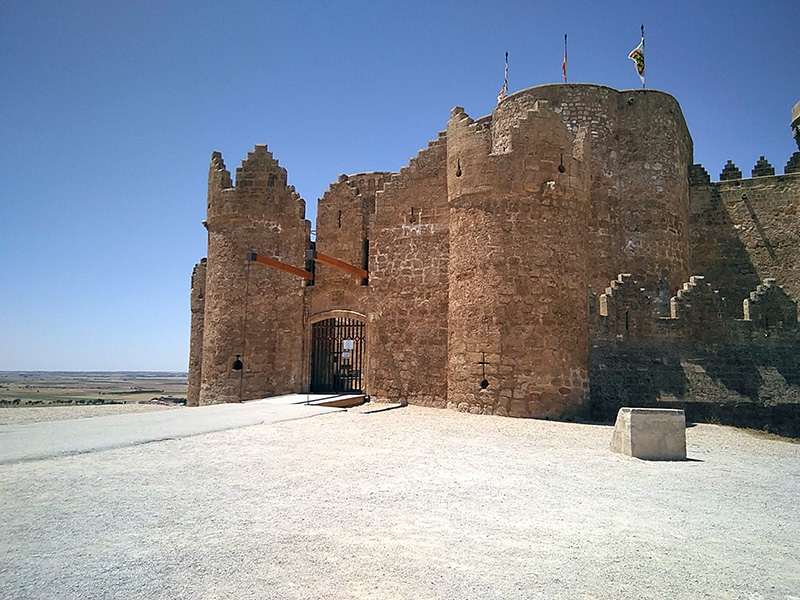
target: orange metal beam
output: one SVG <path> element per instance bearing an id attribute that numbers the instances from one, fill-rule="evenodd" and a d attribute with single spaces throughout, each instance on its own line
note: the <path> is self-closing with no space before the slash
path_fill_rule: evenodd
<path id="1" fill-rule="evenodd" d="M 369 275 L 368 271 L 319 252 L 317 250 L 311 258 L 321 264 L 332 267 L 354 276 L 360 279 L 368 279 Z"/>
<path id="2" fill-rule="evenodd" d="M 309 280 L 314 280 L 314 275 L 310 272 L 293 266 L 252 252 L 246 254 L 246 259 L 250 260 L 269 267 Z"/>

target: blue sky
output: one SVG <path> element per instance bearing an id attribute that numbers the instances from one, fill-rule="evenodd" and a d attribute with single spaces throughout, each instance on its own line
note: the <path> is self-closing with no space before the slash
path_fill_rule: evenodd
<path id="1" fill-rule="evenodd" d="M 797 25 L 800 20 L 800 2 L 673 1 L 665 2 L 301 2 L 109 1 L 2 2 L 0 8 L 0 144 L 6 176 L 0 192 L 0 370 L 186 370 L 188 356 L 190 271 L 207 247 L 203 219 L 210 152 L 220 150 L 232 171 L 255 143 L 267 143 L 307 203 L 307 216 L 313 220 L 316 200 L 339 173 L 399 169 L 445 126 L 451 106 L 462 105 L 474 118 L 491 112 L 503 78 L 503 52 L 510 52 L 510 91 L 560 80 L 564 33 L 569 34 L 569 79 L 625 89 L 641 85 L 627 55 L 639 42 L 639 25 L 646 25 L 648 86 L 668 92 L 679 100 L 695 142 L 695 162 L 702 162 L 715 180 L 729 157 L 747 174 L 762 153 L 780 172 L 795 148 L 789 126 L 791 106 L 800 100 Z"/>

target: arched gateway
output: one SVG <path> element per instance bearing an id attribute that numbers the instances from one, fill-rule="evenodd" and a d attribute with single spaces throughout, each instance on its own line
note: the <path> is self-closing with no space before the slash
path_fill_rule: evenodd
<path id="1" fill-rule="evenodd" d="M 311 368 L 310 391 L 314 393 L 322 393 L 363 392 L 363 375 L 365 348 L 366 343 L 364 322 L 361 318 L 347 317 L 331 317 L 312 323 Z"/>

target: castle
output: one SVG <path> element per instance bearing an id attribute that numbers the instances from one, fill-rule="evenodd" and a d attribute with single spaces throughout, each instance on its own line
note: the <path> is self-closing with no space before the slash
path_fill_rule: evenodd
<path id="1" fill-rule="evenodd" d="M 693 142 L 676 99 L 655 90 L 618 90 L 591 84 L 555 84 L 534 87 L 509 95 L 487 116 L 474 120 L 456 106 L 444 130 L 397 173 L 371 172 L 340 176 L 319 201 L 315 240 L 301 199 L 266 146 L 257 145 L 236 170 L 234 184 L 220 153 L 212 153 L 208 184 L 208 257 L 195 266 L 192 276 L 189 405 L 232 402 L 294 392 L 362 392 L 377 399 L 488 414 L 543 418 L 610 418 L 620 405 L 686 407 L 688 416 L 789 431 L 800 427 L 800 349 L 796 302 L 800 299 L 800 152 L 793 155 L 781 176 L 761 157 L 748 179 L 729 161 L 717 183 L 693 159 Z"/>

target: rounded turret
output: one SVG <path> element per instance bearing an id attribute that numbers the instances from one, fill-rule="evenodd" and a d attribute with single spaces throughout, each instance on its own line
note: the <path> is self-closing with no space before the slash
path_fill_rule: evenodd
<path id="1" fill-rule="evenodd" d="M 592 143 L 591 170 L 591 209 L 588 219 L 588 244 L 592 260 L 589 267 L 589 280 L 594 290 L 601 290 L 620 272 L 633 273 L 642 284 L 654 288 L 658 286 L 674 291 L 688 278 L 690 249 L 688 169 L 692 162 L 692 142 L 679 105 L 671 95 L 655 90 L 619 90 L 595 84 L 551 84 L 529 88 L 510 95 L 495 108 L 493 150 L 498 153 L 508 143 L 510 132 L 538 103 L 545 101 L 574 134 L 582 126 L 587 128 Z"/>
<path id="2" fill-rule="evenodd" d="M 574 133 L 542 101 L 511 122 L 508 112 L 498 110 L 490 117 L 474 122 L 459 108 L 453 109 L 447 131 L 447 182 L 450 213 L 448 406 L 469 412 L 530 417 L 564 417 L 579 410 L 588 397 L 588 321 L 586 231 L 589 208 L 589 146 L 585 127 Z"/>

